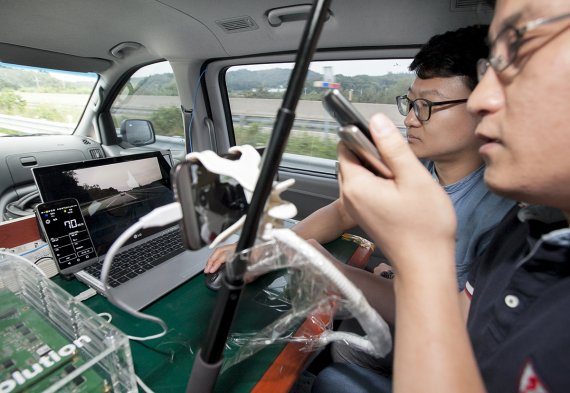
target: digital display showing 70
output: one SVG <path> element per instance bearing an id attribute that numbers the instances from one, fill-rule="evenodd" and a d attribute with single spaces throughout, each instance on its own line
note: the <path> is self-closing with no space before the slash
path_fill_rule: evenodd
<path id="1" fill-rule="evenodd" d="M 97 257 L 93 243 L 90 236 L 78 203 L 76 199 L 65 199 L 41 204 L 37 206 L 37 215 L 40 222 L 48 243 L 56 260 L 59 269 L 63 272 L 68 272 L 77 271 L 75 268 L 87 261 Z"/>

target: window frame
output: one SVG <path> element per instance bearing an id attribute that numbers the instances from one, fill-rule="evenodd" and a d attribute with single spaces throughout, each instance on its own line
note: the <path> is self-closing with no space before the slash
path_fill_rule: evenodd
<path id="1" fill-rule="evenodd" d="M 131 68 L 120 76 L 116 83 L 112 86 L 109 93 L 106 97 L 97 119 L 102 140 L 104 145 L 120 145 L 111 111 L 111 109 L 121 91 L 126 85 L 134 74 L 143 68 L 151 65 L 169 61 L 165 59 L 159 59 L 159 60 L 143 63 Z M 188 138 L 184 129 L 184 139 Z M 152 149 L 152 145 L 147 146 Z M 178 97 L 180 98 L 180 93 L 178 93 Z"/>

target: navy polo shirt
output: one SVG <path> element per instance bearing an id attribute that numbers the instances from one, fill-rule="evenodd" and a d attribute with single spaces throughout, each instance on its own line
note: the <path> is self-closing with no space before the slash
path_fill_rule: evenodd
<path id="1" fill-rule="evenodd" d="M 570 392 L 570 230 L 564 216 L 557 210 L 534 206 L 519 209 L 513 209 L 497 229 L 496 234 L 485 253 L 472 270 L 465 290 L 473 296 L 468 321 L 468 329 L 476 359 L 488 392 Z"/>

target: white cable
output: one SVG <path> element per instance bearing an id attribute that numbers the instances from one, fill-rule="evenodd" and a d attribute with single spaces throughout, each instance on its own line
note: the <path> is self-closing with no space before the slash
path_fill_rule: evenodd
<path id="1" fill-rule="evenodd" d="M 112 316 L 110 313 L 106 312 L 101 312 L 103 313 L 99 313 L 98 315 L 103 318 L 107 318 L 106 319 L 109 324 L 111 322 L 113 317 Z"/>
<path id="2" fill-rule="evenodd" d="M 114 297 L 111 289 L 108 285 L 108 279 L 112 261 L 122 245 L 128 241 L 131 237 L 142 229 L 152 227 L 159 227 L 167 225 L 180 220 L 182 217 L 182 211 L 179 202 L 174 202 L 169 204 L 155 209 L 140 219 L 119 236 L 110 248 L 106 255 L 102 267 L 101 278 L 104 293 L 111 303 L 128 313 L 138 318 L 154 322 L 160 325 L 163 331 L 154 335 L 144 337 L 132 336 L 128 336 L 129 339 L 139 341 L 146 341 L 164 336 L 168 332 L 168 327 L 164 321 L 157 317 L 142 313 L 136 310 L 129 305 Z"/>
<path id="3" fill-rule="evenodd" d="M 392 338 L 388 325 L 376 311 L 371 307 L 361 291 L 321 253 L 289 229 L 277 229 L 272 231 L 273 237 L 305 256 L 307 261 L 313 265 L 337 287 L 341 293 L 350 303 L 350 311 L 358 320 L 366 334 L 366 338 L 352 333 L 332 332 L 321 338 L 327 342 L 336 341 L 345 341 L 368 353 L 384 356 L 392 349 Z M 365 342 L 369 341 L 370 345 Z"/>
<path id="4" fill-rule="evenodd" d="M 371 342 L 365 337 L 359 336 L 353 333 L 346 332 L 340 331 L 332 331 L 326 330 L 317 338 L 319 347 L 323 347 L 332 342 L 337 341 L 343 341 L 349 343 L 354 347 L 358 348 L 364 352 L 369 353 L 374 353 L 374 348 Z"/>
<path id="5" fill-rule="evenodd" d="M 181 220 L 182 216 L 182 210 L 179 202 L 172 202 L 172 203 L 156 208 L 138 220 L 142 224 L 142 228 L 159 227 L 165 226 L 170 224 Z"/>
<path id="6" fill-rule="evenodd" d="M 96 295 L 98 293 L 92 288 L 88 288 L 88 289 L 80 293 L 74 297 L 76 300 L 81 302 L 90 298 Z"/>
<path id="7" fill-rule="evenodd" d="M 147 386 L 138 375 L 135 374 L 136 381 L 138 385 L 142 388 L 143 391 L 147 393 L 154 393 L 154 391 Z"/>
<path id="8" fill-rule="evenodd" d="M 0 254 L 16 258 L 20 260 L 25 262 L 25 263 L 30 265 L 39 272 L 42 276 L 47 278 L 47 276 L 43 270 L 41 269 L 36 265 L 27 259 L 19 255 L 12 253 L 4 251 L 0 251 Z"/>

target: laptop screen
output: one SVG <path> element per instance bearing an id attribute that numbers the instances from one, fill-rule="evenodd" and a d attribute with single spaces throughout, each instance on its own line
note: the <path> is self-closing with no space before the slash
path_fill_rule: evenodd
<path id="1" fill-rule="evenodd" d="M 174 197 L 170 181 L 170 165 L 159 151 L 146 153 L 42 167 L 33 168 L 33 174 L 43 202 L 67 198 L 76 198 L 79 203 L 98 255 L 100 256 L 106 253 L 112 244 L 125 230 L 139 219 L 157 207 L 173 202 Z M 150 228 L 134 235 L 130 242 L 142 239 L 159 231 L 164 228 Z"/>

